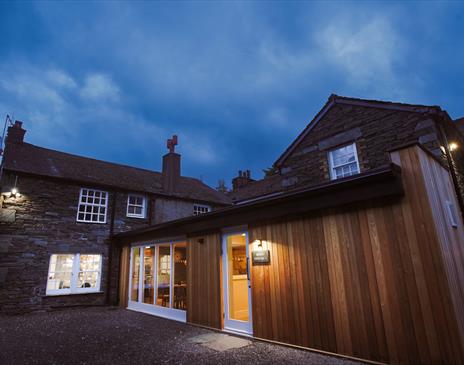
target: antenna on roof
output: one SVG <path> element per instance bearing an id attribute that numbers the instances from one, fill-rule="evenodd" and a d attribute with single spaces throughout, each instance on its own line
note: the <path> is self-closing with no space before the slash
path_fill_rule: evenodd
<path id="1" fill-rule="evenodd" d="M 5 135 L 8 123 L 11 127 L 13 125 L 13 121 L 7 113 L 5 120 L 2 134 L 0 142 L 0 156 L 2 160 L 0 163 L 0 182 L 1 180 L 3 169 L 3 157 L 4 147 Z"/>

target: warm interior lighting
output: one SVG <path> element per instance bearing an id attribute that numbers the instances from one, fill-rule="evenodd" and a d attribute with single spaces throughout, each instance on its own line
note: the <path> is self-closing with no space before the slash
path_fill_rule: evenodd
<path id="1" fill-rule="evenodd" d="M 456 150 L 458 147 L 457 143 L 453 142 L 452 141 L 449 145 L 449 150 L 452 151 Z"/>

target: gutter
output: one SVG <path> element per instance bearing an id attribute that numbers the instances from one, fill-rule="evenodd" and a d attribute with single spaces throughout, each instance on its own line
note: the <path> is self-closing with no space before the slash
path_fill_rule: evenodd
<path id="1" fill-rule="evenodd" d="M 132 243 L 136 240 L 162 238 L 170 235 L 197 234 L 219 229 L 228 226 L 244 224 L 272 219 L 279 217 L 303 214 L 313 211 L 336 207 L 376 198 L 398 197 L 404 193 L 401 176 L 401 168 L 393 163 L 380 168 L 346 178 L 328 182 L 307 188 L 260 200 L 217 210 L 212 212 L 196 216 L 192 216 L 158 224 L 151 227 L 116 234 L 114 238 L 118 244 Z"/>

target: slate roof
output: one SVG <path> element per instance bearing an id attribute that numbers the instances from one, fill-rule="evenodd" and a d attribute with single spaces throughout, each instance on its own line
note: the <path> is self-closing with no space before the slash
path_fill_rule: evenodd
<path id="1" fill-rule="evenodd" d="M 241 201 L 245 201 L 250 199 L 254 199 L 272 194 L 275 194 L 283 191 L 282 182 L 283 177 L 279 174 L 277 174 L 267 177 L 261 180 L 254 181 L 249 183 L 245 186 L 229 193 L 229 195 L 233 202 L 237 203 Z"/>
<path id="2" fill-rule="evenodd" d="M 198 179 L 187 177 L 181 177 L 175 192 L 168 192 L 163 189 L 162 182 L 162 173 L 94 159 L 66 153 L 40 147 L 27 143 L 10 143 L 7 148 L 4 158 L 4 169 L 18 172 L 82 182 L 82 183 L 108 186 L 136 192 L 142 192 L 173 196 L 175 197 L 219 204 L 230 204 L 232 200 L 224 194 L 206 185 Z"/>

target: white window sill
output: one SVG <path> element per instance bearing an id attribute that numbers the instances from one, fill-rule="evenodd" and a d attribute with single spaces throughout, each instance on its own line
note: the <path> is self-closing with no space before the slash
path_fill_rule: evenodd
<path id="1" fill-rule="evenodd" d="M 106 224 L 106 221 L 102 222 L 92 221 L 86 221 L 76 220 L 77 223 L 95 224 Z"/>
<path id="2" fill-rule="evenodd" d="M 144 219 L 147 217 L 143 216 L 130 215 L 126 215 L 127 218 L 133 218 L 140 219 Z"/>
<path id="3" fill-rule="evenodd" d="M 61 293 L 45 294 L 44 297 L 50 297 L 67 296 L 79 295 L 98 294 L 102 294 L 105 292 L 101 291 L 87 291 L 89 292 L 84 292 L 66 293 Z"/>

